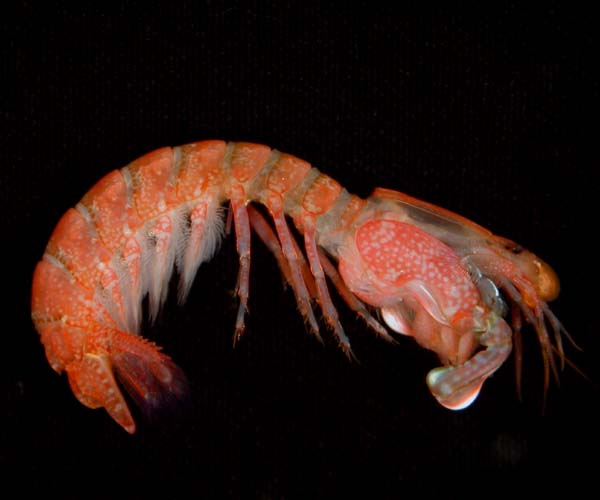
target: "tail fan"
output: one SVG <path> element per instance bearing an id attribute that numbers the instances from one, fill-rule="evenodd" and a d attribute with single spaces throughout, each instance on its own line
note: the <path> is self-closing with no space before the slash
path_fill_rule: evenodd
<path id="1" fill-rule="evenodd" d="M 182 370 L 166 355 L 160 352 L 160 348 L 143 338 L 122 332 L 118 332 L 114 335 L 111 353 L 111 362 L 116 378 L 148 419 L 152 420 L 158 415 L 162 415 L 172 409 L 186 398 L 188 385 L 186 378 Z"/>

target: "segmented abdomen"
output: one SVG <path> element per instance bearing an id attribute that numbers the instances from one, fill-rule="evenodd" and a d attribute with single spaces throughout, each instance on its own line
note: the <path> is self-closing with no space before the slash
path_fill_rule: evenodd
<path id="1" fill-rule="evenodd" d="M 185 298 L 199 265 L 212 257 L 221 238 L 223 223 L 221 204 L 232 199 L 232 210 L 254 200 L 264 204 L 276 215 L 279 209 L 293 217 L 298 225 L 314 222 L 316 238 L 322 233 L 335 234 L 334 228 L 346 226 L 362 205 L 363 201 L 351 196 L 334 181 L 298 158 L 256 144 L 204 141 L 173 148 L 166 147 L 145 155 L 119 170 L 111 172 L 99 181 L 76 206 L 64 215 L 52 235 L 34 278 L 32 315 L 47 350 L 53 351 L 54 367 L 59 370 L 74 357 L 74 353 L 60 354 L 59 340 L 53 332 L 62 324 L 84 336 L 86 329 L 92 331 L 98 324 L 136 333 L 140 326 L 142 297 L 149 294 L 150 314 L 153 319 L 165 299 L 169 280 L 175 264 L 180 272 L 180 300 Z M 51 293 L 48 286 L 61 293 Z"/>

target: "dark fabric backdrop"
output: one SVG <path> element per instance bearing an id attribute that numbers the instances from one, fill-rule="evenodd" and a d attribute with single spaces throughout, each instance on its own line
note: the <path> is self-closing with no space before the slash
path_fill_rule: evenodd
<path id="1" fill-rule="evenodd" d="M 0 217 L 3 278 L 1 392 L 0 473 L 20 487 L 72 496 L 138 496 L 160 487 L 189 488 L 189 496 L 212 498 L 319 498 L 355 495 L 371 498 L 405 498 L 411 484 L 452 497 L 477 492 L 473 478 L 489 479 L 495 488 L 519 477 L 541 484 L 577 484 L 595 472 L 599 436 L 597 427 L 598 367 L 597 245 L 591 241 L 597 229 L 597 124 L 598 82 L 592 72 L 598 61 L 597 31 L 590 13 L 547 5 L 542 9 L 505 3 L 489 11 L 474 6 L 463 10 L 387 7 L 378 2 L 283 2 L 123 2 L 113 7 L 87 0 L 71 7 L 48 2 L 11 2 L 2 19 L 2 161 L 0 165 Z M 572 360 L 596 382 L 590 384 L 567 366 L 559 388 L 552 383 L 544 416 L 541 354 L 531 331 L 526 329 L 523 402 L 516 397 L 512 359 L 487 382 L 478 401 L 462 413 L 442 409 L 430 395 L 423 378 L 438 360 L 406 337 L 395 348 L 377 339 L 342 304 L 339 311 L 361 364 L 349 363 L 327 333 L 324 347 L 307 334 L 290 291 L 284 291 L 274 259 L 254 240 L 250 305 L 246 335 L 234 350 L 231 340 L 238 302 L 232 297 L 238 265 L 233 238 L 227 238 L 216 258 L 200 270 L 187 305 L 180 308 L 172 297 L 155 326 L 144 329 L 185 370 L 190 382 L 189 404 L 175 417 L 146 423 L 138 413 L 139 433 L 129 437 L 102 410 L 90 411 L 73 398 L 65 378 L 51 371 L 29 316 L 31 274 L 58 219 L 103 175 L 154 148 L 210 138 L 261 142 L 308 160 L 355 193 L 366 197 L 375 186 L 394 188 L 454 210 L 533 250 L 554 266 L 562 280 L 562 294 L 552 307 L 585 351 L 567 350 Z"/>

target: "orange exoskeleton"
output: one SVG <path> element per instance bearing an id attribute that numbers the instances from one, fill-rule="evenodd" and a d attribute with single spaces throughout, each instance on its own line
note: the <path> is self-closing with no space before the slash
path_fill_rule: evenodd
<path id="1" fill-rule="evenodd" d="M 242 336 L 249 294 L 250 240 L 253 230 L 273 253 L 314 336 L 321 336 L 312 305 L 315 300 L 344 353 L 354 356 L 328 289 L 327 278 L 345 301 L 381 338 L 394 343 L 394 338 L 369 311 L 374 308 L 392 331 L 413 336 L 420 345 L 437 353 L 443 366 L 432 370 L 425 380 L 436 399 L 447 408 L 462 409 L 474 401 L 484 381 L 508 358 L 523 318 L 535 328 L 541 343 L 547 383 L 551 369 L 556 372 L 555 352 L 564 360 L 560 336 L 565 331 L 545 303 L 558 295 L 558 280 L 548 265 L 524 249 L 453 213 L 394 191 L 378 189 L 366 200 L 350 194 L 335 181 L 301 159 L 258 144 L 204 141 L 173 148 L 161 148 L 104 177 L 60 220 L 35 271 L 32 292 L 32 317 L 53 370 L 66 371 L 73 391 L 82 403 L 92 408 L 103 407 L 127 432 L 135 432 L 134 422 L 117 380 L 141 406 L 157 407 L 166 396 L 182 397 L 186 386 L 184 376 L 168 356 L 138 335 L 143 299 L 148 295 L 152 321 L 165 301 L 169 281 L 175 267 L 180 275 L 179 300 L 186 298 L 199 265 L 212 257 L 223 235 L 223 205 L 229 201 L 240 264 L 237 292 L 240 301 L 233 342 Z M 288 225 L 289 217 L 304 239 L 302 251 Z M 272 226 L 254 204 L 262 204 L 273 221 Z M 511 327 L 505 320 L 508 310 L 504 296 L 512 307 Z M 549 339 L 548 324 L 557 340 Z"/>

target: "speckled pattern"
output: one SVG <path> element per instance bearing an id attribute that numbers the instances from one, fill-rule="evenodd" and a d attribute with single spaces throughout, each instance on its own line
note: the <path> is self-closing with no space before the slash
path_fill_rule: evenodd
<path id="1" fill-rule="evenodd" d="M 393 285 L 399 288 L 413 280 L 425 283 L 434 293 L 448 319 L 452 318 L 459 311 L 469 311 L 477 304 L 478 298 L 477 290 L 464 269 L 460 266 L 458 257 L 449 247 L 418 228 L 396 220 L 380 220 L 362 225 L 356 235 L 356 242 L 359 252 L 374 274 L 388 285 Z"/>

